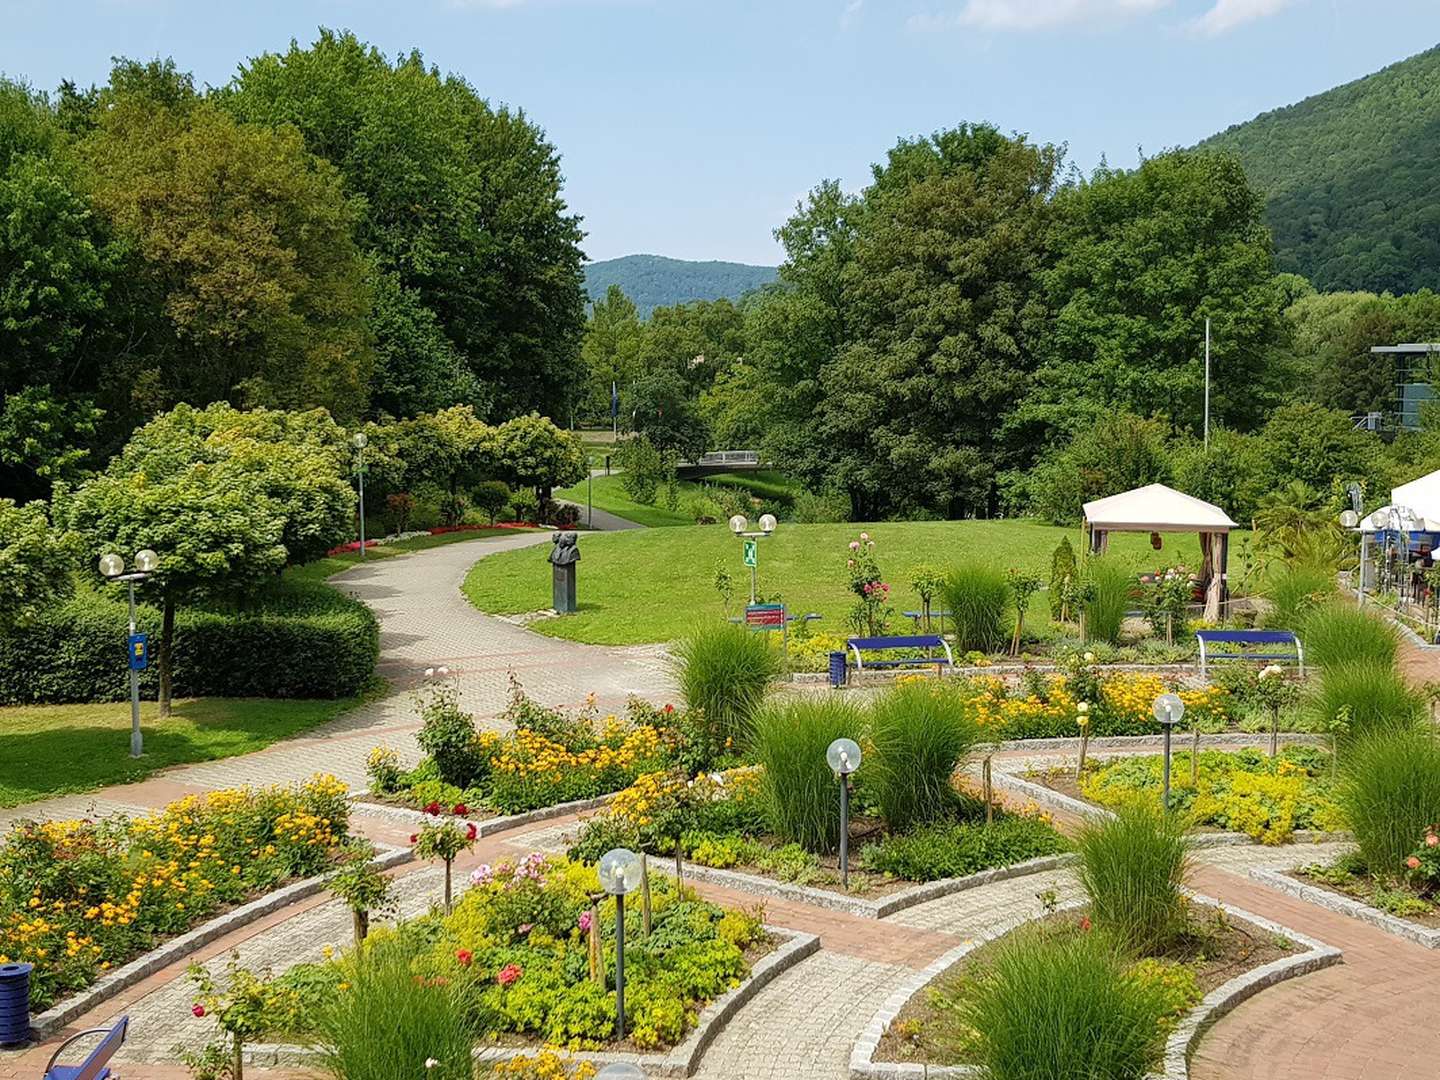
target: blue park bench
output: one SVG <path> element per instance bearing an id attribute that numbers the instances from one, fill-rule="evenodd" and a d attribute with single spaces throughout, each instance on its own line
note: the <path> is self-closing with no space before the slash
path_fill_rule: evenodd
<path id="1" fill-rule="evenodd" d="M 72 1036 L 60 1045 L 51 1057 L 42 1080 L 109 1080 L 112 1076 L 108 1063 L 124 1042 L 128 1027 L 128 1017 L 122 1017 L 113 1027 L 91 1029 Z M 74 1042 L 96 1035 L 105 1036 L 80 1065 L 58 1065 L 57 1061 L 64 1051 Z"/>
<path id="2" fill-rule="evenodd" d="M 876 668 L 937 665 L 943 663 L 953 667 L 953 655 L 949 644 L 942 636 L 935 634 L 860 638 L 855 636 L 847 640 L 848 649 L 854 654 L 857 672 L 863 672 L 865 665 L 862 653 L 885 650 L 925 650 L 929 653 L 936 649 L 943 649 L 945 655 L 944 660 L 932 655 L 877 659 L 871 661 L 869 667 Z"/>
<path id="3" fill-rule="evenodd" d="M 1304 676 L 1304 656 L 1302 642 L 1292 630 L 1203 630 L 1195 632 L 1199 647 L 1199 668 L 1202 678 L 1207 674 L 1207 665 L 1210 660 L 1244 660 L 1297 662 L 1300 676 Z M 1216 646 L 1234 646 L 1223 652 L 1214 651 Z M 1276 651 L 1277 646 L 1290 646 L 1292 651 Z M 1251 651 L 1258 648 L 1265 651 Z"/>

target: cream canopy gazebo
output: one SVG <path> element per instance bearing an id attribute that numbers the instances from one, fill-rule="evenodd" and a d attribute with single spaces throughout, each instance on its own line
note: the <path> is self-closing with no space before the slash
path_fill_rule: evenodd
<path id="1" fill-rule="evenodd" d="M 1104 553 L 1108 545 L 1108 535 L 1113 532 L 1172 533 L 1198 533 L 1202 560 L 1199 577 L 1204 597 L 1204 619 L 1218 621 L 1227 598 L 1228 532 L 1239 526 L 1219 507 L 1157 483 L 1084 504 L 1084 526 L 1087 550 L 1093 554 Z"/>

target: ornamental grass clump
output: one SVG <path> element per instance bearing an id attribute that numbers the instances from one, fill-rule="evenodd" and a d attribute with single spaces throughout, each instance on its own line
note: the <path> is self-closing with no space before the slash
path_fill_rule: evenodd
<path id="1" fill-rule="evenodd" d="M 1187 905 L 1183 889 L 1190 867 L 1185 840 L 1185 823 L 1181 817 L 1138 802 L 1118 807 L 1114 817 L 1087 822 L 1075 843 L 1080 857 L 1079 877 L 1090 901 L 1090 913 L 1095 925 L 1113 934 L 1121 945 L 1137 955 L 1150 955 L 1174 941 L 1185 930 Z"/>
<path id="2" fill-rule="evenodd" d="M 1319 679 L 1312 684 L 1304 700 L 1304 709 L 1314 725 L 1322 730 L 1329 730 L 1337 716 L 1344 714 L 1348 720 L 1341 742 L 1352 741 L 1380 728 L 1413 728 L 1425 713 L 1424 697 L 1411 687 L 1390 663 L 1358 660 L 1335 662 L 1323 669 Z"/>
<path id="3" fill-rule="evenodd" d="M 1083 615 L 1084 636 L 1087 641 L 1099 641 L 1115 644 L 1119 642 L 1123 624 L 1136 584 L 1134 575 L 1120 563 L 1110 558 L 1100 557 L 1087 560 L 1085 568 Z"/>
<path id="4" fill-rule="evenodd" d="M 874 752 L 866 762 L 864 785 L 889 827 L 898 831 L 939 820 L 956 807 L 958 800 L 952 781 L 953 775 L 982 740 L 982 732 L 965 695 L 937 681 L 902 683 L 887 691 L 875 703 L 870 714 L 870 739 Z"/>
<path id="5" fill-rule="evenodd" d="M 678 687 L 689 711 L 700 715 L 713 736 L 712 741 L 722 743 L 727 738 L 740 739 L 780 670 L 780 658 L 764 634 L 755 633 L 744 627 L 725 623 L 714 623 L 698 627 L 678 643 L 674 652 L 674 673 Z"/>
<path id="6" fill-rule="evenodd" d="M 1339 799 L 1369 871 L 1382 878 L 1396 878 L 1405 872 L 1405 860 L 1412 854 L 1417 838 L 1424 835 L 1428 827 L 1440 821 L 1440 745 L 1423 731 L 1413 728 L 1381 728 L 1352 741 L 1342 753 Z"/>
<path id="7" fill-rule="evenodd" d="M 839 837 L 838 781 L 826 762 L 826 750 L 836 738 L 859 739 L 863 725 L 860 713 L 848 702 L 832 699 L 772 702 L 758 713 L 752 726 L 751 745 L 755 759 L 763 766 L 761 796 L 770 828 L 781 841 L 797 843 L 812 852 L 831 852 L 837 848 Z"/>
<path id="8" fill-rule="evenodd" d="M 955 567 L 946 579 L 941 596 L 949 612 L 958 652 L 999 652 L 1008 646 L 1010 632 L 1011 586 L 1003 569 L 980 562 L 970 562 Z"/>
<path id="9" fill-rule="evenodd" d="M 1285 565 L 1268 577 L 1265 584 L 1265 593 L 1272 607 L 1264 616 L 1264 625 L 1269 628 L 1298 631 L 1302 623 L 1311 612 L 1334 597 L 1338 588 L 1334 569 L 1303 563 Z M 1307 633 L 1303 639 L 1309 655 L 1310 641 Z"/>
<path id="10" fill-rule="evenodd" d="M 364 948 L 349 954 L 342 963 L 343 987 L 319 1014 L 317 1040 L 325 1072 L 336 1080 L 396 1080 L 400 1077 L 422 1077 L 426 1080 L 471 1080 L 474 1074 L 472 1055 L 477 1033 L 471 1026 L 472 1009 L 463 983 L 453 979 L 419 977 L 411 967 L 419 952 L 414 938 L 399 935 L 371 939 Z"/>
<path id="11" fill-rule="evenodd" d="M 1398 635 L 1393 625 L 1347 601 L 1336 600 L 1315 608 L 1307 613 L 1300 625 L 1300 636 L 1304 646 L 1306 662 L 1322 670 L 1341 664 L 1365 663 L 1384 668 L 1394 669 L 1398 650 Z"/>
<path id="12" fill-rule="evenodd" d="M 1172 1003 L 1161 984 L 1134 976 L 1110 937 L 1099 931 L 1059 934 L 1033 929 L 1018 931 L 1001 944 L 972 991 L 955 1004 L 956 1041 L 962 1041 L 965 1032 L 975 1032 L 975 1051 L 985 1075 L 994 1080 L 1141 1080 L 1157 1062 L 1163 1047 L 1165 1017 Z"/>

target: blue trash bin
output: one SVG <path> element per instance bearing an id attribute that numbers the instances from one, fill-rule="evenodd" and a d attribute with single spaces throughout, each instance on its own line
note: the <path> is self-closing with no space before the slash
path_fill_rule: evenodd
<path id="1" fill-rule="evenodd" d="M 847 654 L 842 651 L 831 651 L 829 655 L 829 680 L 833 688 L 839 688 L 844 686 L 847 680 Z"/>
<path id="2" fill-rule="evenodd" d="M 28 963 L 12 963 L 0 965 L 0 1046 L 12 1046 L 28 1042 L 30 1028 L 29 983 L 33 966 Z"/>

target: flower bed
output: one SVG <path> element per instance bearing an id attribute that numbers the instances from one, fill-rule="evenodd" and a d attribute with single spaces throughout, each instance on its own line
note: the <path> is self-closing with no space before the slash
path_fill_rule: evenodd
<path id="1" fill-rule="evenodd" d="M 348 808 L 345 786 L 331 776 L 318 776 L 297 787 L 241 788 L 190 796 L 144 817 L 18 823 L 0 848 L 0 962 L 32 962 L 31 1007 L 41 1010 L 65 994 L 83 989 L 109 969 L 194 926 L 218 910 L 326 868 L 347 836 Z"/>
<path id="2" fill-rule="evenodd" d="M 1358 852 L 1347 853 L 1328 864 L 1311 864 L 1292 872 L 1295 878 L 1359 901 L 1383 913 L 1418 924 L 1427 928 L 1440 930 L 1440 833 L 1433 825 L 1403 866 L 1390 873 L 1377 873 L 1368 866 Z"/>
<path id="3" fill-rule="evenodd" d="M 669 766 L 681 737 L 664 723 L 673 713 L 633 701 L 627 717 L 597 717 L 591 705 L 572 718 L 529 702 L 517 685 L 506 717 L 516 728 L 508 734 L 475 731 L 472 717 L 459 711 L 453 687 L 441 685 L 419 703 L 424 722 L 419 740 L 430 752 L 415 770 L 401 770 L 397 753 L 382 746 L 372 751 L 367 764 L 371 799 L 430 813 L 475 818 L 515 814 L 607 794 L 623 789 L 644 773 Z"/>
<path id="4" fill-rule="evenodd" d="M 1244 833 L 1265 844 L 1280 844 L 1288 841 L 1295 830 L 1341 831 L 1346 825 L 1334 798 L 1330 754 L 1312 746 L 1287 746 L 1274 759 L 1253 748 L 1234 752 L 1202 751 L 1199 756 L 1198 780 L 1192 777 L 1190 752 L 1176 753 L 1172 759 L 1171 806 L 1188 816 L 1194 827 Z M 1089 762 L 1078 783 L 1078 794 L 1092 803 L 1113 808 L 1136 800 L 1156 802 L 1161 795 L 1162 757 L 1149 755 Z M 1077 793 L 1072 771 L 1047 775 L 1046 784 L 1069 795 Z"/>
<path id="5" fill-rule="evenodd" d="M 688 779 L 678 772 L 645 774 L 585 826 L 570 853 L 572 858 L 594 859 L 613 846 L 626 846 L 658 856 L 673 856 L 677 842 L 684 859 L 701 866 L 756 875 L 783 883 L 840 891 L 841 879 L 838 857 L 810 852 L 795 843 L 782 843 L 767 831 L 761 796 L 761 767 L 752 766 Z M 995 812 L 993 822 L 985 824 L 983 803 L 973 791 L 960 796 L 954 818 L 889 834 L 878 819 L 861 814 L 852 820 L 849 896 L 883 896 L 915 884 L 966 876 L 980 871 L 1009 866 L 1065 850 L 1065 841 L 1035 807 L 1019 813 Z"/>
<path id="6" fill-rule="evenodd" d="M 354 967 L 375 947 L 406 949 L 414 979 L 423 984 L 455 987 L 478 1041 L 498 1040 L 507 1045 L 534 1043 L 590 1050 L 614 1047 L 615 995 L 613 987 L 615 908 L 612 898 L 597 902 L 600 889 L 594 866 L 535 854 L 516 861 L 476 869 L 471 887 L 449 916 L 433 914 L 372 935 L 358 955 L 352 952 L 325 964 L 298 966 L 284 977 L 288 984 L 306 986 L 306 1018 L 297 1023 L 313 1030 L 327 1003 L 352 990 Z M 626 1000 L 630 1048 L 648 1050 L 678 1044 L 705 1004 L 745 980 L 754 961 L 773 948 L 757 914 L 719 908 L 657 876 L 650 881 L 650 925 L 647 933 L 643 895 L 633 895 L 626 911 Z"/>
<path id="7" fill-rule="evenodd" d="M 1017 937 L 1040 947 L 1060 945 L 1091 933 L 1090 920 L 1083 908 L 1046 916 L 969 951 L 913 995 L 889 1024 L 870 1060 L 942 1067 L 979 1065 L 981 1032 L 964 1022 L 995 958 Z M 1227 917 L 1220 909 L 1191 908 L 1188 933 L 1160 954 L 1125 958 L 1120 967 L 1120 979 L 1133 985 L 1137 994 L 1152 1001 L 1159 1019 L 1150 1056 L 1157 1065 L 1167 1037 L 1208 992 L 1247 972 L 1300 952 L 1295 943 L 1270 930 Z"/>

